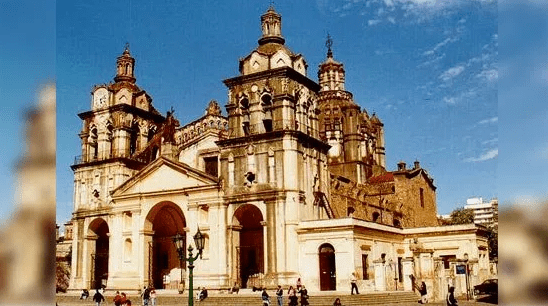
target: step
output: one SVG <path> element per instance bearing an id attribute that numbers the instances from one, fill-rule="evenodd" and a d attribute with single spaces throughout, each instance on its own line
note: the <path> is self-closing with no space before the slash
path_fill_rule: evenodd
<path id="1" fill-rule="evenodd" d="M 340 298 L 343 305 L 347 306 L 370 305 L 383 305 L 403 303 L 417 303 L 418 297 L 414 292 L 390 292 L 370 293 L 355 295 L 344 293 L 329 292 L 329 293 L 322 292 L 321 295 L 310 294 L 309 303 L 314 306 L 331 306 L 336 298 Z M 238 294 L 213 294 L 204 301 L 195 301 L 194 305 L 199 306 L 229 306 L 233 305 L 244 306 L 252 306 L 261 305 L 261 292 Z M 166 306 L 185 305 L 188 303 L 188 295 L 158 294 L 156 305 Z M 57 297 L 57 302 L 59 306 L 82 305 L 80 306 L 94 305 L 90 297 L 86 300 L 80 300 L 78 295 L 59 294 Z M 137 295 L 128 295 L 133 305 L 142 305 L 141 298 Z M 112 305 L 113 294 L 107 293 L 105 297 L 106 305 Z M 271 305 L 276 305 L 276 298 L 273 292 L 269 292 L 271 299 Z M 284 295 L 284 305 L 288 304 L 288 298 Z"/>

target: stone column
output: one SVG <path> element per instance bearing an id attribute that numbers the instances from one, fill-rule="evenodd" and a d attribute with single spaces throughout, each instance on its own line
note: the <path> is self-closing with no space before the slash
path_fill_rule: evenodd
<path id="1" fill-rule="evenodd" d="M 373 261 L 374 267 L 375 292 L 376 291 L 386 291 L 386 279 L 385 266 L 381 259 L 380 259 Z"/>
<path id="2" fill-rule="evenodd" d="M 266 211 L 267 209 L 266 217 L 266 234 L 265 241 L 267 245 L 267 268 L 266 272 L 267 276 L 266 278 L 265 276 L 266 284 L 269 288 L 276 288 L 278 280 L 277 279 L 277 246 L 276 239 L 277 241 L 276 228 L 276 201 L 270 201 L 266 203 Z"/>
<path id="3" fill-rule="evenodd" d="M 154 259 L 149 257 L 149 249 L 150 245 L 153 241 L 153 239 L 154 231 L 150 231 L 142 230 L 141 233 L 143 241 L 144 250 L 143 255 L 144 260 L 143 261 L 143 285 L 146 286 L 151 285 L 150 281 L 153 281 L 149 278 L 151 271 L 149 270 L 150 266 L 150 262 Z"/>
<path id="4" fill-rule="evenodd" d="M 445 272 L 443 260 L 439 257 L 433 258 L 434 264 L 434 276 L 433 291 L 431 294 L 429 291 L 429 299 L 439 300 L 443 300 L 445 297 L 448 289 L 447 288 L 445 277 Z"/>
<path id="5" fill-rule="evenodd" d="M 414 271 L 413 258 L 409 257 L 407 257 L 402 259 L 403 286 L 405 291 L 413 291 L 412 280 L 412 275 L 414 275 Z"/>

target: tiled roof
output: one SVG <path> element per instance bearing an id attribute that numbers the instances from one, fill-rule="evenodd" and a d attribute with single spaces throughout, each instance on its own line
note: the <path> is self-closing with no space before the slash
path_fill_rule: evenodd
<path id="1" fill-rule="evenodd" d="M 379 183 L 390 182 L 394 181 L 394 177 L 392 172 L 388 172 L 382 175 L 372 177 L 369 179 L 369 183 Z"/>

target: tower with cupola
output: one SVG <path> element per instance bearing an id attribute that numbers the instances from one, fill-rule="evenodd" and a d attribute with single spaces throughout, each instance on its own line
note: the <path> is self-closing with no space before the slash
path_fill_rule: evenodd
<path id="1" fill-rule="evenodd" d="M 360 183 L 364 182 L 375 173 L 382 173 L 385 169 L 384 134 L 383 124 L 375 114 L 370 117 L 366 110 L 361 110 L 359 105 L 354 102 L 352 93 L 345 90 L 345 72 L 343 64 L 333 58 L 332 46 L 333 42 L 329 34 L 326 44 L 328 50 L 326 59 L 319 65 L 318 76 L 320 87 L 318 95 L 318 103 L 320 111 L 319 122 L 322 140 L 330 145 L 328 156 L 329 170 L 334 174 L 346 177 Z"/>
<path id="2" fill-rule="evenodd" d="M 90 110 L 83 112 L 78 115 L 83 122 L 83 128 L 79 134 L 81 141 L 81 154 L 74 159 L 74 163 L 71 167 L 74 173 L 73 223 L 75 236 L 73 248 L 78 251 L 73 255 L 71 286 L 88 288 L 96 285 L 87 283 L 91 278 L 97 281 L 102 273 L 108 273 L 108 257 L 93 249 L 101 243 L 95 244 L 89 242 L 90 236 L 85 230 L 89 225 L 89 220 L 101 215 L 108 219 L 106 215 L 114 209 L 111 198 L 110 192 L 127 180 L 151 161 L 139 159 L 139 153 L 166 119 L 153 106 L 151 97 L 135 84 L 136 80 L 134 73 L 135 62 L 127 44 L 122 54 L 117 58 L 114 82 L 96 85 L 92 88 Z M 95 254 L 93 261 L 84 257 L 83 249 L 87 244 L 89 254 Z M 95 275 L 87 275 L 90 265 L 95 265 Z M 114 219 L 119 213 L 110 215 Z"/>
<path id="3" fill-rule="evenodd" d="M 325 191 L 328 186 L 327 157 L 328 146 L 320 140 L 318 121 L 319 111 L 317 101 L 318 84 L 307 77 L 307 63 L 302 55 L 292 52 L 285 44 L 285 40 L 281 33 L 281 15 L 271 6 L 261 17 L 262 34 L 255 49 L 239 62 L 239 75 L 223 81 L 228 88 L 228 139 L 218 142 L 221 154 L 221 173 L 227 205 L 238 217 L 230 228 L 233 239 L 230 249 L 233 266 L 232 277 L 244 283 L 251 276 L 246 272 L 237 270 L 236 266 L 254 265 L 250 270 L 265 275 L 267 285 L 295 283 L 298 272 L 297 262 L 287 259 L 298 257 L 298 249 L 286 247 L 298 244 L 296 228 L 299 221 L 327 218 L 325 210 L 316 199 L 315 193 Z M 255 231 L 256 235 L 249 233 Z"/>

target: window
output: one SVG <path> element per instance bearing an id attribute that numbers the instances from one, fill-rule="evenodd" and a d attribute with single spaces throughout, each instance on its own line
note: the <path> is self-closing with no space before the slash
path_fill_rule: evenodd
<path id="1" fill-rule="evenodd" d="M 401 227 L 401 224 L 399 219 L 395 218 L 394 217 L 393 224 L 395 227 Z"/>
<path id="2" fill-rule="evenodd" d="M 362 273 L 364 281 L 369 279 L 368 272 L 368 263 L 367 258 L 368 260 L 368 255 L 366 254 L 362 254 Z"/>
<path id="3" fill-rule="evenodd" d="M 205 170 L 206 173 L 216 177 L 218 176 L 218 160 L 217 156 L 212 156 L 214 157 L 206 157 L 204 158 Z"/>
<path id="4" fill-rule="evenodd" d="M 348 207 L 347 210 L 347 216 L 352 217 L 353 217 L 353 215 L 355 211 L 356 210 L 352 207 Z"/>
<path id="5" fill-rule="evenodd" d="M 378 220 L 380 216 L 381 215 L 377 212 L 375 212 L 372 214 L 373 222 L 377 222 L 381 220 Z"/>
<path id="6" fill-rule="evenodd" d="M 450 267 L 450 262 L 456 260 L 456 255 L 446 255 L 444 256 L 440 256 L 440 257 L 442 260 L 444 265 L 444 269 L 449 269 Z"/>
<path id="7" fill-rule="evenodd" d="M 272 125 L 272 120 L 270 119 L 265 119 L 264 118 L 263 123 L 265 130 L 265 132 L 271 132 L 273 130 Z"/>
<path id="8" fill-rule="evenodd" d="M 422 208 L 424 208 L 424 194 L 423 196 L 424 191 L 423 188 L 420 188 L 420 203 Z"/>

